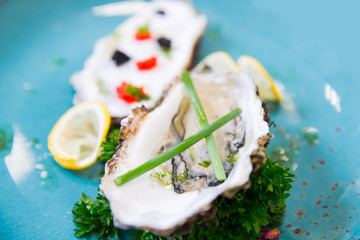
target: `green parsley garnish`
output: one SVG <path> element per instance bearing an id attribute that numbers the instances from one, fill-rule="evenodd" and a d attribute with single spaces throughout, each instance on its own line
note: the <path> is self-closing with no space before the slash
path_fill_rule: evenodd
<path id="1" fill-rule="evenodd" d="M 230 155 L 229 158 L 229 162 L 233 164 L 235 164 L 237 162 L 238 158 L 237 159 L 237 154 L 234 154 L 234 153 Z"/>
<path id="2" fill-rule="evenodd" d="M 189 178 L 189 170 L 185 169 L 187 170 L 183 172 L 178 175 L 174 175 L 174 180 L 177 182 L 181 182 L 179 183 L 185 184 Z"/>
<path id="3" fill-rule="evenodd" d="M 73 221 L 78 229 L 75 229 L 75 236 L 81 238 L 90 238 L 92 234 L 98 239 L 105 239 L 118 238 L 118 232 L 120 231 L 113 226 L 113 217 L 112 217 L 109 203 L 105 197 L 99 194 L 97 196 L 95 201 L 90 198 L 86 195 L 82 193 L 82 198 L 75 204 L 73 208 L 72 213 L 74 217 Z"/>
<path id="4" fill-rule="evenodd" d="M 115 185 L 120 186 L 145 173 L 165 162 L 177 155 L 196 143 L 210 134 L 222 126 L 236 117 L 241 113 L 241 108 L 237 108 L 232 111 L 219 119 L 212 124 L 204 128 L 197 133 L 186 139 L 175 146 L 155 157 L 145 163 L 121 176 L 114 179 Z"/>
<path id="5" fill-rule="evenodd" d="M 168 59 L 171 59 L 171 49 L 161 47 L 160 49 Z"/>
<path id="6" fill-rule="evenodd" d="M 204 160 L 203 162 L 202 160 L 202 162 L 197 165 L 199 165 L 203 167 L 208 168 L 211 164 L 211 162 L 209 161 Z"/>
<path id="7" fill-rule="evenodd" d="M 116 147 L 119 143 L 119 140 L 120 128 L 113 128 L 115 129 L 111 129 L 107 135 L 106 139 L 107 140 L 102 142 L 100 152 L 100 161 L 104 163 L 105 163 L 110 159 L 112 158 L 116 151 Z"/>
<path id="8" fill-rule="evenodd" d="M 231 199 L 222 196 L 218 197 L 215 202 L 217 209 L 217 216 L 211 221 L 207 222 L 197 221 L 190 233 L 180 234 L 174 237 L 175 240 L 194 240 L 217 239 L 256 239 L 261 236 L 260 229 L 267 226 L 276 227 L 280 225 L 282 221 L 282 216 L 285 210 L 285 200 L 289 195 L 293 174 L 289 173 L 289 169 L 285 169 L 280 165 L 268 158 L 268 161 L 249 177 L 252 184 L 249 189 L 240 191 Z M 95 201 L 83 194 L 79 202 L 75 204 L 74 208 L 72 212 L 75 217 L 73 221 L 77 227 L 75 230 L 75 236 L 80 237 L 89 237 L 91 233 L 99 239 L 103 239 L 118 238 L 121 231 L 114 227 L 109 202 L 99 193 Z M 165 240 L 165 238 L 156 235 L 150 232 L 139 230 L 134 230 L 130 234 L 135 240 Z"/>
<path id="9" fill-rule="evenodd" d="M 147 100 L 151 98 L 150 97 L 144 93 L 141 87 L 135 87 L 130 84 L 127 84 L 125 88 L 125 92 L 130 95 L 136 98 L 137 101 Z"/>
<path id="10" fill-rule="evenodd" d="M 198 118 L 200 124 L 202 128 L 206 128 L 209 124 L 204 110 L 191 80 L 190 75 L 188 71 L 184 71 L 182 75 L 182 79 L 187 89 L 189 96 Z M 218 181 L 222 181 L 226 180 L 226 176 L 223 167 L 217 147 L 214 136 L 211 134 L 205 138 L 209 152 L 215 174 Z"/>
<path id="11" fill-rule="evenodd" d="M 138 31 L 140 33 L 148 33 L 149 31 L 149 25 L 148 24 L 144 25 L 144 26 L 139 28 Z"/>
<path id="12" fill-rule="evenodd" d="M 151 176 L 159 181 L 163 186 L 167 186 L 171 185 L 171 179 L 170 174 L 163 172 L 156 172 L 153 174 L 151 174 Z"/>

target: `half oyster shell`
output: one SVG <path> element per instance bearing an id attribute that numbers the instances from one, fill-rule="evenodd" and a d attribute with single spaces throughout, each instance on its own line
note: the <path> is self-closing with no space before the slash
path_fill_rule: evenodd
<path id="1" fill-rule="evenodd" d="M 201 70 L 192 73 L 192 79 L 210 123 L 237 107 L 242 108 L 242 114 L 213 133 L 215 138 L 227 177 L 226 181 L 221 183 L 216 180 L 204 139 L 177 156 L 149 172 L 120 187 L 116 186 L 114 182 L 115 178 L 137 167 L 162 152 L 199 131 L 200 127 L 197 117 L 188 97 L 184 84 L 179 80 L 168 90 L 165 98 L 155 109 L 150 111 L 144 107 L 135 108 L 130 116 L 122 120 L 122 126 L 120 136 L 120 144 L 115 155 L 107 162 L 104 176 L 101 181 L 100 189 L 102 194 L 109 200 L 116 227 L 123 228 L 133 227 L 149 230 L 160 235 L 169 236 L 184 226 L 188 227 L 197 219 L 214 215 L 213 201 L 220 195 L 231 197 L 248 182 L 250 174 L 253 169 L 252 161 L 264 161 L 267 157 L 263 150 L 271 137 L 268 125 L 264 119 L 266 115 L 261 101 L 256 92 L 256 87 L 250 77 L 244 73 L 235 72 L 217 74 L 218 70 L 213 70 L 211 66 L 206 66 L 205 71 Z"/>

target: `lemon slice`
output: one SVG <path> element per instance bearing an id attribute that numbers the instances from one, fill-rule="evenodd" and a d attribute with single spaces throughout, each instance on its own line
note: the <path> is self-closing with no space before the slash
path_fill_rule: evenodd
<path id="1" fill-rule="evenodd" d="M 224 74 L 234 72 L 240 72 L 239 68 L 234 61 L 230 55 L 225 52 L 219 51 L 220 52 L 215 52 L 209 55 L 202 60 L 193 70 L 193 71 L 198 72 L 204 72 L 211 71 L 220 74 Z"/>
<path id="2" fill-rule="evenodd" d="M 282 87 L 272 79 L 260 62 L 254 58 L 250 56 L 243 55 L 238 58 L 237 62 L 239 66 L 241 71 L 247 72 L 253 79 L 259 90 L 260 96 L 263 100 L 274 101 L 282 101 L 282 96 L 281 91 Z"/>
<path id="3" fill-rule="evenodd" d="M 64 168 L 77 170 L 85 168 L 89 166 L 95 162 L 97 158 L 101 143 L 104 139 L 109 129 L 111 118 L 105 106 L 99 102 L 89 101 L 87 102 L 83 102 L 69 109 L 56 123 L 48 137 L 48 148 L 52 154 L 57 163 L 64 167 Z"/>

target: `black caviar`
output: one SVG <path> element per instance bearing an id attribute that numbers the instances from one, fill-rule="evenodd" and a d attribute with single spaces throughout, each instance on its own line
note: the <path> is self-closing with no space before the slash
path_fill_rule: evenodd
<path id="1" fill-rule="evenodd" d="M 161 48 L 165 49 L 166 50 L 172 49 L 171 48 L 171 40 L 168 39 L 164 37 L 162 37 L 157 40 Z"/>
<path id="2" fill-rule="evenodd" d="M 112 57 L 112 60 L 114 60 L 117 66 L 121 66 L 120 65 L 125 63 L 130 60 L 130 56 L 129 58 L 127 55 L 120 51 L 116 50 Z"/>
<path id="3" fill-rule="evenodd" d="M 165 12 L 162 10 L 158 10 L 156 13 L 160 15 L 165 15 Z"/>

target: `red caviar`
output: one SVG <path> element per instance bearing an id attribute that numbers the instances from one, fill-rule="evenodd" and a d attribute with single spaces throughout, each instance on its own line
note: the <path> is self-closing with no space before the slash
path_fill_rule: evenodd
<path id="1" fill-rule="evenodd" d="M 143 40 L 150 39 L 151 37 L 151 35 L 149 31 L 149 26 L 147 25 L 144 26 L 139 28 L 135 36 L 136 39 L 139 40 Z"/>
<path id="2" fill-rule="evenodd" d="M 140 32 L 138 31 L 135 36 L 136 39 L 139 40 L 144 40 L 149 39 L 151 38 L 151 34 L 148 32 Z"/>
<path id="3" fill-rule="evenodd" d="M 139 70 L 149 70 L 155 67 L 157 63 L 157 59 L 156 57 L 152 57 L 143 61 L 140 61 L 136 63 Z"/>

